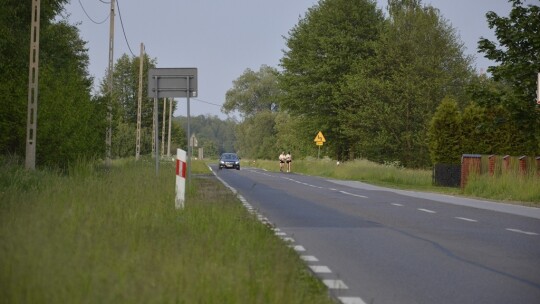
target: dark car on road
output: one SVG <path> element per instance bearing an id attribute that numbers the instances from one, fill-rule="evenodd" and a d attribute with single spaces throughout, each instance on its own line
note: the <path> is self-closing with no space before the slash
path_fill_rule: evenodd
<path id="1" fill-rule="evenodd" d="M 224 153 L 220 156 L 219 163 L 219 169 L 225 168 L 232 169 L 240 170 L 240 159 L 236 153 Z"/>

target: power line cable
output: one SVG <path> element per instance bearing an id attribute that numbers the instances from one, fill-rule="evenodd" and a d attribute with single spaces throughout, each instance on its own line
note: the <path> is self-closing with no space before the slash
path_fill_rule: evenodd
<path id="1" fill-rule="evenodd" d="M 110 12 L 103 21 L 99 22 L 96 21 L 92 18 L 90 16 L 85 9 L 81 1 L 82 0 L 78 0 L 79 3 L 83 11 L 90 21 L 91 21 L 96 24 L 102 24 L 108 20 L 110 16 Z"/>
<path id="2" fill-rule="evenodd" d="M 202 100 L 198 98 L 193 98 L 194 100 L 208 104 L 220 107 L 222 107 L 222 105 L 217 104 L 210 102 Z"/>
<path id="3" fill-rule="evenodd" d="M 135 55 L 132 51 L 126 35 L 125 29 L 123 23 L 123 22 L 119 5 L 119 1 L 117 0 L 116 3 L 117 6 L 120 19 L 121 25 L 123 32 L 124 37 L 129 50 L 133 57 L 137 57 Z"/>

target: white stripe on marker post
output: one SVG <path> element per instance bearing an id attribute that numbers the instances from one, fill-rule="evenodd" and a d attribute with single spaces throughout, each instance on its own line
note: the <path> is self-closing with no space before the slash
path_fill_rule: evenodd
<path id="1" fill-rule="evenodd" d="M 185 200 L 185 183 L 187 170 L 186 155 L 186 151 L 181 149 L 177 149 L 176 170 L 176 190 L 175 205 L 176 209 L 183 209 Z"/>

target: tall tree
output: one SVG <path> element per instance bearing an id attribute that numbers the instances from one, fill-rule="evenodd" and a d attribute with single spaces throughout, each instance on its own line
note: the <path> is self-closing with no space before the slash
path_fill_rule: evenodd
<path id="1" fill-rule="evenodd" d="M 237 145 L 234 146 L 243 157 L 258 158 L 270 158 L 275 149 L 274 145 L 276 133 L 274 129 L 278 101 L 281 93 L 278 86 L 278 73 L 275 68 L 264 65 L 263 64 L 257 72 L 247 69 L 237 79 L 233 81 L 233 88 L 227 91 L 226 96 L 226 100 L 222 108 L 222 112 L 227 113 L 237 110 L 244 119 L 236 128 L 236 135 Z"/>
<path id="2" fill-rule="evenodd" d="M 374 44 L 375 56 L 356 63 L 353 73 L 347 77 L 343 87 L 343 96 L 349 102 L 340 111 L 344 133 L 355 146 L 356 155 L 378 161 L 390 161 L 397 160 L 408 166 L 416 167 L 429 166 L 430 161 L 427 137 L 427 126 L 438 105 L 445 95 L 454 96 L 460 105 L 466 102 L 465 86 L 472 75 L 470 65 L 471 59 L 463 54 L 463 46 L 456 35 L 454 30 L 434 7 L 423 5 L 420 0 L 390 0 L 388 7 L 389 19 L 385 24 L 379 41 Z"/>
<path id="3" fill-rule="evenodd" d="M 85 42 L 80 39 L 78 29 L 58 16 L 67 1 L 61 0 L 52 0 L 41 3 L 40 38 L 39 103 L 37 115 L 36 154 L 37 166 L 65 167 L 71 162 L 81 158 L 98 157 L 102 149 L 100 126 L 102 122 L 99 115 L 101 110 L 99 103 L 91 102 L 90 91 L 92 81 L 87 72 L 88 58 Z M 28 58 L 31 10 L 31 6 L 28 1 L 5 0 L 0 11 L 0 77 L 2 81 L 0 85 L 0 149 L 6 153 L 25 154 L 28 70 Z"/>
<path id="4" fill-rule="evenodd" d="M 275 68 L 264 65 L 262 65 L 258 71 L 254 71 L 248 68 L 244 72 L 240 77 L 233 81 L 233 87 L 226 92 L 226 99 L 221 111 L 227 114 L 233 111 L 238 111 L 244 117 L 249 117 L 266 110 L 274 110 L 277 103 L 280 92 L 277 83 L 277 77 L 278 73 Z"/>
<path id="5" fill-rule="evenodd" d="M 536 5 L 524 6 L 522 0 L 509 0 L 512 5 L 512 9 L 508 17 L 503 17 L 489 11 L 486 15 L 489 27 L 495 30 L 495 35 L 498 41 L 494 42 L 482 37 L 478 44 L 478 51 L 484 53 L 486 58 L 493 60 L 500 65 L 487 68 L 495 81 L 506 85 L 511 89 L 494 97 L 490 103 L 504 106 L 511 114 L 513 122 L 517 126 L 516 142 L 512 145 L 517 146 L 521 153 L 527 153 L 532 154 L 540 152 L 540 111 L 536 104 L 536 80 L 540 65 L 540 7 Z M 476 90 L 474 96 L 490 94 L 489 92 Z"/>
<path id="6" fill-rule="evenodd" d="M 317 129 L 325 130 L 326 134 L 333 139 L 329 144 L 333 148 L 334 156 L 341 158 L 347 155 L 351 144 L 343 135 L 343 131 L 339 122 L 340 109 L 344 106 L 340 93 L 340 84 L 351 71 L 355 61 L 367 59 L 373 55 L 373 42 L 378 39 L 379 31 L 383 18 L 382 12 L 377 9 L 375 1 L 369 0 L 320 0 L 318 4 L 308 10 L 304 18 L 290 31 L 286 42 L 287 48 L 281 61 L 281 65 L 284 70 L 280 79 L 280 86 L 284 93 L 281 103 L 282 107 L 294 116 L 303 116 L 318 126 Z"/>
<path id="7" fill-rule="evenodd" d="M 458 103 L 454 100 L 450 98 L 445 98 L 441 102 L 431 120 L 428 132 L 430 153 L 433 164 L 441 163 L 442 164 L 459 164 L 461 157 L 462 130 L 461 129 L 461 114 L 458 107 Z"/>

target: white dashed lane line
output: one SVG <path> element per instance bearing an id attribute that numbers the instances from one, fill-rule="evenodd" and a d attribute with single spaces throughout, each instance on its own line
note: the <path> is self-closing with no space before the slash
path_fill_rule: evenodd
<path id="1" fill-rule="evenodd" d="M 340 193 L 356 197 L 364 198 L 368 198 L 367 196 L 359 195 L 351 193 L 344 191 L 339 191 Z"/>
<path id="2" fill-rule="evenodd" d="M 292 238 L 287 236 L 287 234 L 276 227 L 272 227 L 273 233 L 284 241 L 299 254 L 301 259 L 307 263 L 312 262 L 317 262 L 319 261 L 315 256 L 309 255 L 302 255 L 299 253 L 307 251 L 302 245 L 292 245 L 296 241 Z M 270 223 L 269 219 L 259 214 L 257 210 L 251 206 L 245 198 L 237 192 L 237 190 L 229 185 L 222 179 L 209 167 L 210 171 L 228 188 L 235 194 L 249 212 L 255 215 L 260 222 L 269 226 L 274 226 Z M 349 288 L 342 280 L 322 279 L 323 283 L 330 289 L 343 290 Z M 367 304 L 359 297 L 336 297 L 342 304 Z M 315 274 L 331 274 L 332 272 L 327 266 L 321 265 L 307 265 Z M 291 181 L 308 186 L 321 189 L 328 189 L 323 187 L 308 184 L 289 178 L 283 178 Z M 339 191 L 345 194 L 360 197 L 367 198 L 367 197 L 341 191 Z M 255 171 L 251 171 L 253 172 L 262 174 L 268 176 L 272 176 L 272 175 Z M 337 189 L 331 188 L 328 190 L 337 191 Z"/>
<path id="3" fill-rule="evenodd" d="M 431 210 L 427 209 L 419 208 L 417 210 L 428 213 L 432 213 L 433 214 L 438 212 Z"/>
<path id="4" fill-rule="evenodd" d="M 514 233 L 519 233 L 527 235 L 538 235 L 538 233 L 525 231 L 518 229 L 510 228 L 506 228 L 507 231 L 516 232 Z"/>
<path id="5" fill-rule="evenodd" d="M 403 204 L 395 203 L 391 203 L 391 205 L 399 207 L 403 207 L 404 205 Z"/>
<path id="6" fill-rule="evenodd" d="M 478 221 L 473 219 L 462 217 L 455 217 L 455 219 L 458 219 L 463 221 L 472 222 L 478 222 Z"/>

